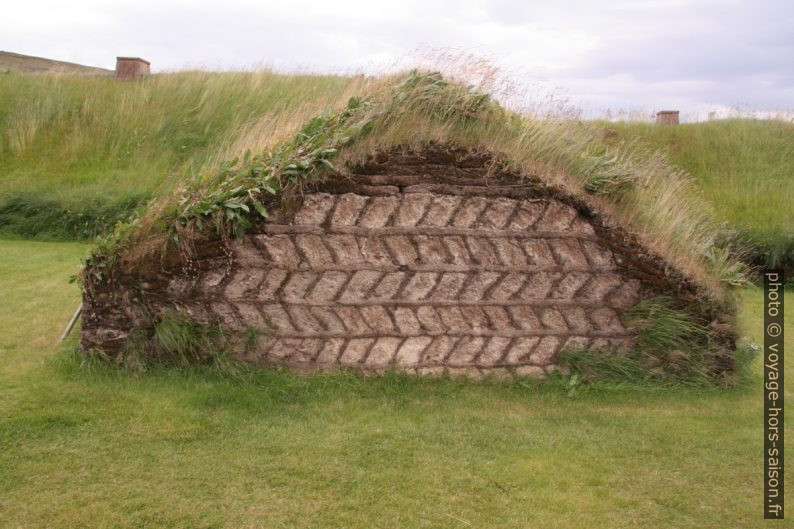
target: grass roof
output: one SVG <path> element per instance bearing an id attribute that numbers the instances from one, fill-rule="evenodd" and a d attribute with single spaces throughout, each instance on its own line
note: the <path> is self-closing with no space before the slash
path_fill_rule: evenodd
<path id="1" fill-rule="evenodd" d="M 377 151 L 397 146 L 420 149 L 433 141 L 495 153 L 510 172 L 557 188 L 587 203 L 590 208 L 635 235 L 645 247 L 665 259 L 671 268 L 701 287 L 710 299 L 722 303 L 728 299 L 726 285 L 742 280 L 742 267 L 730 258 L 706 203 L 695 190 L 690 176 L 668 164 L 661 154 L 632 144 L 605 145 L 591 128 L 571 118 L 539 118 L 507 110 L 486 93 L 435 72 L 414 71 L 386 78 L 361 80 L 361 95 L 350 98 L 342 107 L 329 110 L 299 125 L 284 120 L 278 131 L 269 127 L 267 136 L 249 131 L 247 148 L 239 157 L 208 165 L 171 194 L 154 201 L 129 222 L 118 225 L 114 233 L 99 243 L 87 265 L 95 271 L 111 262 L 132 262 L 172 244 L 187 244 L 196 236 L 213 230 L 223 238 L 242 235 L 258 217 L 267 217 L 267 209 L 309 183 L 346 175 L 346 168 Z"/>

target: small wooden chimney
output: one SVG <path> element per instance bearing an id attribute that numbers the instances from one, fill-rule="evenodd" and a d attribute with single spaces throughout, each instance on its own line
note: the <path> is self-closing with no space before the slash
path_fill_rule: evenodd
<path id="1" fill-rule="evenodd" d="M 115 79 L 120 80 L 133 80 L 150 73 L 150 62 L 141 58 L 135 57 L 117 57 L 117 60 L 115 72 Z"/>
<path id="2" fill-rule="evenodd" d="M 679 111 L 675 110 L 665 110 L 657 112 L 656 117 L 656 124 L 663 125 L 679 125 Z"/>

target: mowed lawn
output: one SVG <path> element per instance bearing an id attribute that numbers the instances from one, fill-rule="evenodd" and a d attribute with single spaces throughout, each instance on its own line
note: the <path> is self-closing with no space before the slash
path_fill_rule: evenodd
<path id="1" fill-rule="evenodd" d="M 83 365 L 55 342 L 79 300 L 78 287 L 67 282 L 88 246 L 76 244 L 0 241 L 0 528 L 85 527 L 238 527 L 485 528 L 666 527 L 685 528 L 784 527 L 784 523 L 762 520 L 762 428 L 761 357 L 754 362 L 755 385 L 731 390 L 654 390 L 635 388 L 582 391 L 570 399 L 558 383 L 512 383 L 416 380 L 398 376 L 365 379 L 346 374 L 303 377 L 277 371 L 234 377 L 200 370 L 158 371 L 135 375 L 100 366 Z M 752 340 L 761 341 L 762 297 L 758 288 L 743 290 L 742 329 Z M 794 352 L 794 292 L 789 292 L 787 349 Z"/>

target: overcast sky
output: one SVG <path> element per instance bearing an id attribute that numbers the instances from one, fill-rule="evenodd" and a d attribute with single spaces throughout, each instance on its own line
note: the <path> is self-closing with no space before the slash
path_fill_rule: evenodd
<path id="1" fill-rule="evenodd" d="M 590 114 L 612 109 L 649 111 L 669 108 L 691 113 L 740 106 L 755 110 L 794 110 L 794 0 L 655 0 L 635 1 L 591 0 L 521 1 L 431 0 L 369 1 L 225 0 L 219 3 L 200 0 L 75 1 L 25 0 L 5 4 L 0 19 L 0 49 L 113 69 L 116 55 L 140 56 L 150 60 L 154 71 L 198 67 L 231 69 L 267 64 L 279 68 L 342 72 L 380 70 L 396 63 L 405 64 L 421 50 L 448 49 L 487 57 L 522 84 L 550 89 Z"/>

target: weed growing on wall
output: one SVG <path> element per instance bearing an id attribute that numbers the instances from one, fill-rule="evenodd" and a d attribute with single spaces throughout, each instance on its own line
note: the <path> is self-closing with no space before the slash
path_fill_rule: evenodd
<path id="1" fill-rule="evenodd" d="M 230 344 L 227 336 L 219 325 L 203 324 L 175 311 L 168 311 L 155 324 L 151 332 L 135 331 L 128 338 L 125 344 L 124 354 L 118 356 L 118 360 L 126 368 L 134 371 L 147 369 L 156 365 L 183 367 L 195 365 L 209 365 L 225 372 L 234 372 L 241 368 L 239 361 L 233 359 L 229 353 Z"/>
<path id="2" fill-rule="evenodd" d="M 715 374 L 724 373 L 726 367 L 734 367 L 733 349 L 719 329 L 707 325 L 692 311 L 680 307 L 672 298 L 661 296 L 642 301 L 626 312 L 626 323 L 639 331 L 636 342 L 632 348 L 622 353 L 608 352 L 591 349 L 575 349 L 563 351 L 557 361 L 584 380 L 653 382 L 665 384 L 679 384 L 712 385 L 717 379 L 727 383 L 734 381 L 715 378 Z"/>

